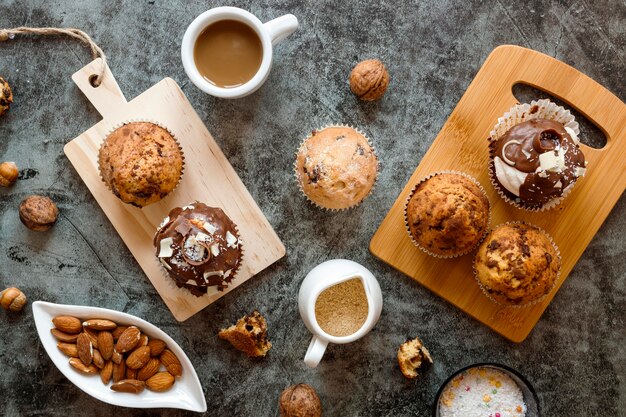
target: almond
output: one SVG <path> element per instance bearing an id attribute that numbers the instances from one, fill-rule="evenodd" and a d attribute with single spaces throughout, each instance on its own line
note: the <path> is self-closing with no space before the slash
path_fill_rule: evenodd
<path id="1" fill-rule="evenodd" d="M 79 358 L 70 358 L 69 360 L 69 364 L 76 369 L 81 372 L 88 374 L 94 374 L 98 372 L 98 369 L 93 365 L 86 366 Z"/>
<path id="2" fill-rule="evenodd" d="M 117 324 L 112 321 L 104 319 L 90 319 L 82 323 L 83 327 L 84 327 L 100 331 L 101 330 L 112 330 L 116 328 Z"/>
<path id="3" fill-rule="evenodd" d="M 113 354 L 114 344 L 112 333 L 107 331 L 100 331 L 98 335 L 97 341 L 98 349 L 105 360 L 109 360 Z"/>
<path id="4" fill-rule="evenodd" d="M 78 357 L 78 352 L 76 344 L 70 343 L 58 342 L 57 346 L 64 354 L 70 357 L 74 357 L 74 358 Z"/>
<path id="5" fill-rule="evenodd" d="M 123 355 L 114 350 L 111 358 L 114 363 L 118 364 L 122 362 L 123 362 Z"/>
<path id="6" fill-rule="evenodd" d="M 137 379 L 143 381 L 147 380 L 158 372 L 161 364 L 158 358 L 151 358 L 144 367 L 140 369 L 137 375 Z"/>
<path id="7" fill-rule="evenodd" d="M 84 365 L 88 366 L 92 363 L 93 357 L 93 346 L 89 337 L 86 333 L 82 333 L 78 336 L 76 344 L 79 358 L 84 364 Z"/>
<path id="8" fill-rule="evenodd" d="M 145 382 L 132 379 L 125 379 L 115 383 L 111 385 L 111 389 L 118 392 L 134 393 L 137 394 L 143 391 L 145 386 Z"/>
<path id="9" fill-rule="evenodd" d="M 133 350 L 137 345 L 140 339 L 141 334 L 138 328 L 134 326 L 130 326 L 121 334 L 115 346 L 115 350 L 120 353 L 124 353 Z"/>
<path id="10" fill-rule="evenodd" d="M 112 374 L 113 382 L 118 382 L 124 379 L 125 379 L 126 371 L 126 365 L 124 361 L 123 361 L 118 364 L 113 363 L 113 370 Z"/>
<path id="11" fill-rule="evenodd" d="M 57 316 L 52 319 L 53 323 L 57 329 L 63 332 L 71 334 L 76 334 L 81 332 L 82 328 L 82 324 L 79 319 L 71 316 Z"/>
<path id="12" fill-rule="evenodd" d="M 180 362 L 176 356 L 175 356 L 171 350 L 165 349 L 160 356 L 160 360 L 166 368 L 171 375 L 176 376 L 182 376 L 182 367 Z"/>
<path id="13" fill-rule="evenodd" d="M 147 346 L 149 346 L 151 350 L 151 356 L 154 357 L 158 357 L 163 351 L 166 347 L 166 343 L 159 339 L 150 339 Z"/>
<path id="14" fill-rule="evenodd" d="M 149 340 L 148 336 L 142 333 L 140 337 L 140 339 L 138 345 L 141 346 L 147 346 Z"/>
<path id="15" fill-rule="evenodd" d="M 114 330 L 112 331 L 112 335 L 115 341 L 117 341 L 122 333 L 129 327 L 127 326 L 119 326 Z"/>
<path id="16" fill-rule="evenodd" d="M 69 343 L 75 343 L 78 336 L 78 334 L 71 334 L 60 331 L 59 329 L 53 328 L 51 331 L 52 335 L 58 340 L 62 342 Z"/>
<path id="17" fill-rule="evenodd" d="M 143 367 L 150 359 L 150 348 L 147 346 L 141 346 L 134 350 L 128 357 L 126 361 L 127 368 L 135 369 L 139 369 Z"/>
<path id="18" fill-rule="evenodd" d="M 94 348 L 98 348 L 98 340 L 97 342 L 98 336 L 98 331 L 88 328 L 84 328 L 83 331 L 85 333 L 89 336 L 91 342 Z"/>
<path id="19" fill-rule="evenodd" d="M 111 379 L 113 371 L 113 365 L 114 365 L 112 361 L 107 361 L 104 366 L 100 371 L 100 376 L 102 381 L 104 385 L 108 385 Z"/>
<path id="20" fill-rule="evenodd" d="M 159 392 L 167 391 L 171 388 L 174 383 L 175 378 L 168 372 L 159 372 L 151 377 L 145 382 L 148 389 L 152 391 Z"/>
<path id="21" fill-rule="evenodd" d="M 98 349 L 94 349 L 93 352 L 93 363 L 97 368 L 101 369 L 105 366 L 105 361 Z"/>
<path id="22" fill-rule="evenodd" d="M 126 379 L 137 379 L 138 370 L 134 369 L 130 369 L 127 365 L 126 372 Z"/>

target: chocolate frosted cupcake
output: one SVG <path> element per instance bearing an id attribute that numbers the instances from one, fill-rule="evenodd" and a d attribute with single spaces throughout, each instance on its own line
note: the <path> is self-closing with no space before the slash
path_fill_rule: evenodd
<path id="1" fill-rule="evenodd" d="M 156 124 L 148 122 L 132 122 L 122 125 L 107 136 L 99 151 L 98 163 L 101 177 L 114 194 L 124 202 L 139 207 L 143 207 L 161 200 L 178 185 L 183 171 L 183 156 L 180 147 L 168 130 Z"/>
<path id="2" fill-rule="evenodd" d="M 378 160 L 373 148 L 366 137 L 354 128 L 345 126 L 330 126 L 319 130 L 313 131 L 311 135 L 303 141 L 296 155 L 295 170 L 297 181 L 302 191 L 311 202 L 320 207 L 333 210 L 340 210 L 356 206 L 362 202 L 370 193 L 376 180 L 378 172 Z"/>
<path id="3" fill-rule="evenodd" d="M 490 139 L 490 175 L 492 183 L 506 201 L 518 207 L 536 211 L 548 209 L 557 206 L 569 192 L 579 177 L 583 176 L 586 170 L 586 162 L 579 145 L 577 124 L 569 112 L 545 99 L 534 103 L 516 106 L 500 120 Z"/>
<path id="4" fill-rule="evenodd" d="M 242 247 L 237 228 L 230 218 L 219 208 L 210 207 L 198 202 L 194 202 L 184 207 L 174 208 L 164 220 L 158 229 L 154 239 L 157 257 L 177 286 L 187 288 L 194 295 L 201 296 L 206 294 L 208 287 L 214 286 L 221 291 L 232 281 L 241 263 L 242 255 Z"/>
<path id="5" fill-rule="evenodd" d="M 561 266 L 561 260 L 559 252 L 549 235 L 539 227 L 521 222 L 510 222 L 498 226 L 487 236 L 478 249 L 474 262 L 474 269 L 476 277 L 482 289 L 489 298 L 501 304 L 515 306 L 522 306 L 537 302 L 547 295 L 554 287 L 558 279 Z"/>
<path id="6" fill-rule="evenodd" d="M 484 191 L 476 180 L 464 174 L 448 171 L 433 174 L 420 182 L 413 191 L 405 208 L 405 221 L 409 235 L 414 243 L 421 249 L 433 256 L 447 258 L 459 256 L 467 253 L 477 246 L 487 230 L 490 218 L 490 204 Z"/>

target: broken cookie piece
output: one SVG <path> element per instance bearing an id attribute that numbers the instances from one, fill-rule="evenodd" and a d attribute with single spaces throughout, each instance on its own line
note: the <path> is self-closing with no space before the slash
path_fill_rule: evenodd
<path id="1" fill-rule="evenodd" d="M 272 345 L 267 339 L 267 324 L 265 318 L 256 310 L 251 314 L 245 316 L 238 320 L 236 324 L 220 331 L 218 335 L 220 338 L 228 341 L 237 349 L 243 352 L 249 357 L 264 357 L 270 349 Z"/>
<path id="2" fill-rule="evenodd" d="M 397 357 L 400 369 L 404 376 L 409 379 L 415 379 L 418 375 L 417 369 L 425 368 L 432 364 L 433 362 L 429 352 L 425 347 L 420 339 L 417 337 L 414 339 L 410 339 L 401 345 L 398 351 Z"/>

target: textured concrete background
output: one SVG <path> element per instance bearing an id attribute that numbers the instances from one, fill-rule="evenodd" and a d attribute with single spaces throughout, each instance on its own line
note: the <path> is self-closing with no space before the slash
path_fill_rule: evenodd
<path id="1" fill-rule="evenodd" d="M 16 103 L 0 122 L 0 160 L 15 160 L 24 171 L 14 188 L 0 190 L 0 287 L 19 286 L 33 300 L 98 306 L 125 311 L 153 322 L 179 342 L 197 368 L 212 416 L 277 416 L 277 397 L 286 385 L 306 381 L 318 390 L 327 416 L 428 416 L 436 391 L 446 377 L 460 367 L 479 361 L 497 361 L 521 370 L 537 388 L 545 416 L 626 416 L 626 359 L 624 313 L 626 309 L 626 200 L 622 197 L 527 340 L 513 345 L 400 273 L 374 259 L 367 250 L 369 240 L 491 49 L 510 42 L 542 51 L 578 68 L 626 100 L 626 3 L 622 1 L 536 1 L 508 3 L 502 1 L 343 2 L 339 1 L 233 1 L 265 21 L 289 12 L 299 17 L 301 29 L 275 49 L 275 66 L 264 87 L 251 97 L 227 102 L 204 95 L 186 79 L 178 54 L 185 27 L 201 12 L 220 3 L 204 1 L 0 1 L 0 27 L 23 25 L 76 27 L 86 30 L 109 55 L 109 65 L 129 100 L 166 76 L 176 79 L 288 248 L 288 257 L 184 323 L 176 322 L 64 155 L 62 146 L 97 122 L 100 118 L 69 77 L 90 60 L 86 48 L 64 37 L 46 40 L 25 38 L 0 45 L 0 74 L 13 85 Z M 351 258 L 370 268 L 379 279 L 386 300 L 382 316 L 375 330 L 358 344 L 330 347 L 319 368 L 310 371 L 302 361 L 310 337 L 297 312 L 296 295 L 303 276 L 316 264 L 335 257 Z M 330 122 L 354 123 L 374 139 L 382 162 L 378 188 L 360 208 L 337 214 L 325 213 L 306 204 L 290 175 L 293 153 L 305 132 Z M 52 364 L 37 339 L 30 307 L 20 315 L 0 314 L 0 415 L 65 415 L 121 416 L 158 414 L 117 408 L 92 399 L 70 383 Z M 216 332 L 255 307 L 267 316 L 273 348 L 265 360 L 251 361 L 216 338 Z M 393 81 L 382 102 L 362 105 L 350 94 L 346 79 L 356 61 L 377 56 L 387 64 Z M 49 194 L 60 206 L 60 222 L 47 234 L 30 233 L 18 220 L 17 207 L 22 198 L 31 193 Z M 437 365 L 416 383 L 404 381 L 395 362 L 396 348 L 406 337 L 420 335 L 433 354 Z M 163 415 L 185 415 L 179 411 L 163 410 Z"/>

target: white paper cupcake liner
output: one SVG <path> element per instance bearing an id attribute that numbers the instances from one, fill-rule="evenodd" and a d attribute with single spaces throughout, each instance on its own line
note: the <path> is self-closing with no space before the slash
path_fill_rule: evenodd
<path id="1" fill-rule="evenodd" d="M 491 296 L 478 277 L 478 274 L 476 268 L 476 257 L 472 263 L 472 268 L 474 277 L 484 295 L 491 301 L 501 306 L 519 309 L 530 307 L 539 303 L 546 299 L 547 296 L 553 292 L 560 279 L 562 267 L 562 258 L 559 250 L 551 235 L 542 228 L 531 223 L 523 221 L 509 221 L 498 225 L 489 232 L 489 234 L 498 228 L 506 225 L 519 224 L 525 224 L 534 227 L 543 233 L 549 240 L 554 249 L 559 260 L 559 269 L 551 287 L 545 294 L 538 298 L 527 303 L 521 304 L 507 304 L 500 301 Z"/>
<path id="2" fill-rule="evenodd" d="M 545 119 L 552 120 L 572 129 L 578 136 L 579 132 L 579 125 L 570 111 L 554 103 L 547 99 L 534 100 L 530 103 L 518 104 L 514 106 L 507 112 L 502 117 L 498 118 L 498 122 L 490 133 L 489 145 L 489 172 L 490 182 L 503 200 L 517 208 L 532 212 L 540 212 L 552 209 L 559 205 L 568 195 L 577 181 L 573 183 L 568 187 L 564 189 L 562 195 L 549 201 L 538 207 L 529 206 L 524 204 L 519 197 L 515 198 L 511 198 L 497 180 L 493 163 L 494 153 L 492 144 L 500 138 L 514 126 L 523 122 L 535 119 Z"/>
<path id="3" fill-rule="evenodd" d="M 491 223 L 491 203 L 483 187 L 478 180 L 464 172 L 452 170 L 443 170 L 431 173 L 416 183 L 405 202 L 404 209 L 404 218 L 405 228 L 412 243 L 423 252 L 431 256 L 442 259 L 449 259 L 463 256 L 475 250 L 480 244 L 483 241 L 489 230 L 489 226 Z M 459 253 L 446 255 L 433 253 L 416 241 L 410 230 L 408 216 L 408 205 L 417 189 L 422 183 L 435 176 L 441 174 L 455 174 L 460 175 L 470 180 L 477 185 L 489 203 L 488 217 L 485 229 L 482 235 L 473 246 L 469 247 L 464 251 Z"/>
<path id="4" fill-rule="evenodd" d="M 345 124 L 328 124 L 323 127 L 314 130 L 305 137 L 300 143 L 296 152 L 293 167 L 295 177 L 297 185 L 302 195 L 314 206 L 327 211 L 338 212 L 357 207 L 371 195 L 376 187 L 380 170 L 380 159 L 377 154 L 376 150 L 369 137 L 359 129 L 351 125 Z M 309 197 L 305 192 L 302 186 L 302 181 L 300 173 L 297 166 L 297 158 L 305 143 L 313 136 L 313 132 L 319 132 L 325 129 L 334 127 L 345 128 L 351 128 L 364 137 L 367 141 L 377 161 L 376 173 L 376 177 L 370 191 L 359 201 L 357 203 L 347 207 L 341 208 L 331 208 L 320 205 Z"/>
<path id="5" fill-rule="evenodd" d="M 99 164 L 99 154 L 107 138 L 116 130 L 127 124 L 134 123 L 142 123 L 142 122 L 155 124 L 168 132 L 172 137 L 176 143 L 181 154 L 182 164 L 180 176 L 176 185 L 164 198 L 165 198 L 173 194 L 180 184 L 184 175 L 185 169 L 185 156 L 181 144 L 173 132 L 167 126 L 156 120 L 148 118 L 130 118 L 116 123 L 108 129 L 104 139 L 99 147 L 98 154 L 98 173 L 101 180 L 111 192 L 114 195 L 113 191 L 110 186 L 105 180 L 102 175 Z M 125 204 L 141 209 L 144 208 L 132 204 L 124 202 L 120 199 Z M 115 197 L 119 199 L 116 195 Z"/>

